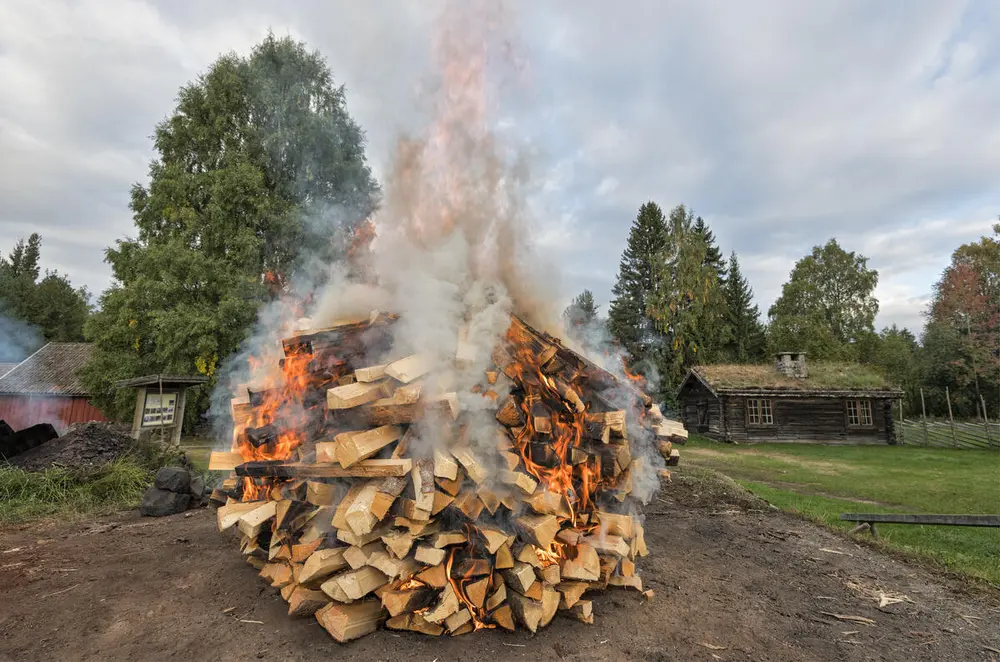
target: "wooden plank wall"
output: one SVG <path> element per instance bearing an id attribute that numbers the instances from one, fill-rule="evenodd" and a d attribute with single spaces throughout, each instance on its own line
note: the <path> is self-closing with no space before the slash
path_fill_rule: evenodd
<path id="1" fill-rule="evenodd" d="M 811 399 L 793 399 L 771 398 L 775 424 L 771 426 L 746 426 L 746 397 L 730 397 L 727 402 L 728 430 L 732 439 L 749 441 L 788 442 L 812 441 L 830 443 L 860 443 L 883 444 L 888 443 L 884 408 L 879 400 L 872 400 L 873 427 L 865 428 L 848 428 L 847 424 L 845 400 L 821 398 Z"/>
<path id="2" fill-rule="evenodd" d="M 107 420 L 101 411 L 91 405 L 87 397 L 77 396 L 9 395 L 0 395 L 0 419 L 5 420 L 15 431 L 40 423 L 52 423 L 60 433 L 71 424 L 90 421 L 103 421 Z"/>

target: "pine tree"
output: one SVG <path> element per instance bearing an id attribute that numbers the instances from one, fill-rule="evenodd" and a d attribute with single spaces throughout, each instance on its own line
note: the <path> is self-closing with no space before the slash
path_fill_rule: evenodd
<path id="1" fill-rule="evenodd" d="M 740 269 L 737 254 L 733 251 L 730 257 L 727 270 L 727 276 L 723 289 L 726 301 L 729 338 L 724 349 L 724 354 L 727 359 L 739 363 L 747 363 L 762 360 L 766 353 L 766 345 L 765 330 L 760 318 L 760 311 L 757 305 L 753 303 L 753 291 Z"/>
<path id="2" fill-rule="evenodd" d="M 660 344 L 662 338 L 653 325 L 649 307 L 658 286 L 658 279 L 661 274 L 660 264 L 667 239 L 666 220 L 661 208 L 651 200 L 642 205 L 633 224 L 620 262 L 619 273 L 613 289 L 613 298 L 609 306 L 608 332 L 626 349 L 633 367 L 655 361 L 653 350 Z"/>

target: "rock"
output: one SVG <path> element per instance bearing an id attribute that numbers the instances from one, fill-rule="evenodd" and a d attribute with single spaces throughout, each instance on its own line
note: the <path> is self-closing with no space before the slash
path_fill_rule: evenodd
<path id="1" fill-rule="evenodd" d="M 191 501 L 191 495 L 186 493 L 182 494 L 157 488 L 152 486 L 144 493 L 140 507 L 140 513 L 145 516 L 160 517 L 179 513 L 188 509 Z"/>
<path id="2" fill-rule="evenodd" d="M 187 494 L 189 490 L 191 481 L 191 475 L 187 470 L 177 467 L 161 467 L 157 472 L 155 480 L 155 487 L 162 490 L 166 490 L 180 494 Z"/>
<path id="3" fill-rule="evenodd" d="M 192 475 L 190 481 L 189 491 L 195 499 L 199 499 L 204 495 L 205 489 L 204 479 L 199 475 Z"/>

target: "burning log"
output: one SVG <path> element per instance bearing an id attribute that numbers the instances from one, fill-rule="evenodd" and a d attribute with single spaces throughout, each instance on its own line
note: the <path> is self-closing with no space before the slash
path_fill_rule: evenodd
<path id="1" fill-rule="evenodd" d="M 549 624 L 558 611 L 586 623 L 594 622 L 592 593 L 608 587 L 643 589 L 637 561 L 648 554 L 634 489 L 666 470 L 655 451 L 668 460 L 676 457 L 683 427 L 666 419 L 631 380 L 620 380 L 515 317 L 471 394 L 454 393 L 455 380 L 437 379 L 438 370 L 470 370 L 480 357 L 465 330 L 459 333 L 456 354 L 439 367 L 428 354 L 389 357 L 392 315 L 374 315 L 367 321 L 357 320 L 283 340 L 285 385 L 247 391 L 232 402 L 236 431 L 231 451 L 212 454 L 210 468 L 233 472 L 217 493 L 219 530 L 238 530 L 243 555 L 286 600 L 290 617 L 312 617 L 340 643 L 385 628 L 455 636 L 485 628 L 536 630 Z M 309 411 L 299 418 L 279 412 L 290 402 Z M 478 396 L 486 399 L 481 407 L 462 406 Z M 322 417 L 316 417 L 316 394 L 320 395 Z"/>

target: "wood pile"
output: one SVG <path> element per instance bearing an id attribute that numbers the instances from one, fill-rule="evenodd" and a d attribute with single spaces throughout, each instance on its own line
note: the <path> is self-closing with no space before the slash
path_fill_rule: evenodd
<path id="1" fill-rule="evenodd" d="M 538 630 L 559 614 L 593 623 L 592 593 L 610 586 L 644 591 L 635 562 L 648 554 L 636 491 L 639 482 L 669 476 L 656 454 L 677 460 L 673 442 L 687 438 L 679 424 L 664 419 L 650 398 L 628 381 L 618 379 L 515 316 L 471 392 L 448 391 L 434 375 L 485 363 L 462 332 L 457 340 L 454 361 L 442 367 L 425 355 L 392 356 L 391 337 L 396 316 L 374 314 L 369 318 L 283 340 L 283 385 L 244 389 L 230 404 L 234 423 L 232 451 L 212 453 L 209 469 L 233 472 L 213 494 L 220 530 L 238 530 L 242 555 L 286 599 L 290 617 L 313 617 L 340 643 L 385 628 L 455 636 L 486 628 Z M 388 357 L 385 363 L 369 364 L 371 356 Z"/>

